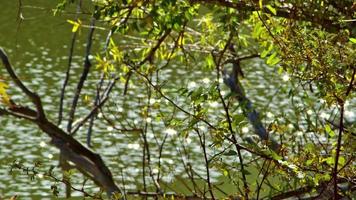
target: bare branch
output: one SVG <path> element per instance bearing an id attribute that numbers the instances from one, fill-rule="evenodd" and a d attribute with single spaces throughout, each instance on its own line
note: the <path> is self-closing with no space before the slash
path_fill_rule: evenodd
<path id="1" fill-rule="evenodd" d="M 26 107 L 15 105 L 8 110 L 0 109 L 0 115 L 11 115 L 29 120 L 36 124 L 36 125 L 52 139 L 51 143 L 61 151 L 61 154 L 65 159 L 74 163 L 77 169 L 86 175 L 107 192 L 108 196 L 110 196 L 117 192 L 122 193 L 122 192 L 117 186 L 114 181 L 111 173 L 99 155 L 88 149 L 70 135 L 48 120 L 45 116 L 43 111 L 40 97 L 36 94 L 27 89 L 21 81 L 16 75 L 12 69 L 7 57 L 2 48 L 0 48 L 0 56 L 9 74 L 16 84 L 33 102 L 36 105 L 37 111 L 31 109 Z"/>
<path id="2" fill-rule="evenodd" d="M 46 117 L 43 109 L 41 100 L 37 94 L 29 90 L 22 82 L 17 76 L 14 71 L 12 67 L 4 50 L 0 47 L 0 57 L 2 61 L 5 68 L 12 79 L 15 83 L 21 90 L 23 92 L 27 95 L 36 107 L 37 113 L 37 114 L 36 118 L 39 120 L 44 120 Z"/>
<path id="3" fill-rule="evenodd" d="M 75 43 L 77 35 L 77 31 L 73 33 L 72 32 L 72 36 L 71 43 L 69 53 L 68 62 L 65 79 L 64 80 L 61 90 L 60 98 L 60 102 L 58 116 L 58 125 L 62 122 L 63 114 L 63 106 L 65 95 L 65 91 L 69 81 L 71 68 L 73 55 Z M 81 9 L 82 0 L 79 0 L 78 3 L 76 13 L 76 18 L 77 20 Z"/>
<path id="4" fill-rule="evenodd" d="M 92 39 L 95 28 L 94 27 L 95 23 L 95 19 L 93 16 L 91 22 L 91 27 L 88 35 L 87 44 L 85 55 L 85 58 L 83 70 L 82 74 L 76 88 L 75 95 L 73 99 L 71 109 L 69 114 L 69 118 L 67 127 L 67 131 L 71 133 L 72 131 L 72 126 L 76 109 L 81 91 L 83 87 L 89 73 L 91 66 L 90 60 L 89 59 L 92 43 Z"/>

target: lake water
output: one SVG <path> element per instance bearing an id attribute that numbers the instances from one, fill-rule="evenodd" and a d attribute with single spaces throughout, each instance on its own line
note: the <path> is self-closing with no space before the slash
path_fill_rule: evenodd
<path id="1" fill-rule="evenodd" d="M 24 20 L 20 22 L 17 18 L 17 1 L 10 1 L 0 0 L 0 44 L 7 52 L 20 78 L 33 90 L 41 96 L 46 111 L 50 119 L 56 122 L 57 117 L 60 91 L 68 60 L 68 55 L 71 36 L 71 25 L 65 21 L 74 18 L 74 14 L 67 13 L 54 17 L 51 10 L 55 4 L 46 0 L 34 0 L 24 2 L 23 13 Z M 205 168 L 198 137 L 191 132 L 187 138 L 180 137 L 182 130 L 166 127 L 160 119 L 160 113 L 158 109 L 153 109 L 148 118 L 142 118 L 141 112 L 145 105 L 146 98 L 145 89 L 138 78 L 133 78 L 134 84 L 130 84 L 128 95 L 122 96 L 123 84 L 119 84 L 114 91 L 106 109 L 109 118 L 113 120 L 118 127 L 125 127 L 129 125 L 139 127 L 147 121 L 149 125 L 148 137 L 150 146 L 152 167 L 154 174 L 158 172 L 158 159 L 159 145 L 168 133 L 166 144 L 162 151 L 161 170 L 163 182 L 180 192 L 186 192 L 180 180 L 186 178 L 183 162 L 190 162 L 197 173 L 205 178 Z M 0 117 L 0 196 L 10 196 L 16 194 L 25 199 L 50 197 L 50 186 L 53 182 L 40 176 L 31 181 L 28 176 L 17 171 L 9 173 L 10 166 L 13 161 L 22 161 L 25 166 L 32 166 L 37 161 L 41 161 L 42 165 L 39 170 L 45 171 L 50 165 L 58 166 L 58 150 L 49 144 L 49 138 L 30 123 L 5 117 Z M 99 114 L 99 118 L 95 123 L 92 140 L 93 150 L 102 154 L 105 161 L 113 173 L 117 182 L 127 190 L 142 189 L 142 142 L 139 133 L 114 130 Z M 295 117 L 295 113 L 288 97 L 288 92 L 282 89 L 293 84 L 286 75 L 278 75 L 276 68 L 268 67 L 258 60 L 254 60 L 244 68 L 246 76 L 243 82 L 246 92 L 263 117 L 264 124 L 270 123 L 273 119 L 278 118 L 293 132 L 294 128 L 283 116 Z M 160 77 L 162 82 L 166 81 L 164 88 L 168 95 L 172 85 L 178 85 L 193 90 L 201 87 L 206 88 L 210 86 L 215 78 L 214 71 L 192 69 L 183 66 L 171 65 L 162 71 Z M 87 30 L 83 28 L 78 40 L 73 61 L 72 74 L 65 104 L 65 113 L 67 113 L 76 83 L 80 74 L 83 63 L 84 47 Z M 316 102 L 304 105 L 302 99 L 303 92 L 293 100 L 303 108 L 305 112 L 318 110 L 326 119 L 333 115 L 333 110 L 320 108 L 320 103 Z M 100 76 L 100 71 L 94 67 L 83 91 L 90 99 L 95 99 L 93 89 L 97 83 Z M 219 102 L 205 102 L 209 107 L 211 116 L 208 120 L 213 123 L 224 118 L 224 113 Z M 161 111 L 167 115 L 173 111 L 168 101 L 153 96 L 151 102 L 152 106 L 159 106 Z M 103 41 L 108 31 L 96 30 L 95 34 L 94 53 L 102 48 L 100 41 Z M 31 105 L 27 99 L 17 91 L 11 88 L 10 93 L 12 99 L 25 105 Z M 347 105 L 347 117 L 350 121 L 355 120 L 355 114 L 352 109 L 356 104 L 355 100 Z M 212 169 L 213 183 L 220 183 L 224 179 L 221 171 Z M 89 112 L 90 108 L 82 99 L 78 113 L 84 114 Z M 87 125 L 77 133 L 76 137 L 85 143 Z M 235 191 L 233 184 L 226 182 L 222 185 L 222 189 L 230 193 Z M 252 183 L 257 175 L 252 168 L 248 178 Z M 0 68 L 0 79 L 9 80 L 6 73 Z M 171 98 L 182 105 L 186 105 L 184 98 Z M 247 125 L 241 128 L 243 134 L 249 133 L 251 128 Z M 174 111 L 177 118 L 186 118 L 183 112 Z M 238 158 L 228 157 L 229 163 L 238 162 Z M 146 181 L 152 189 L 152 180 L 147 176 Z M 200 125 L 201 131 L 209 131 L 206 126 Z M 80 184 L 82 180 L 74 177 L 73 182 Z M 54 170 L 59 177 L 59 170 L 57 166 Z M 66 127 L 66 117 L 61 126 Z M 244 157 L 249 159 L 249 154 L 245 153 Z M 227 88 L 223 88 L 224 93 L 228 92 Z M 184 147 L 188 153 L 184 156 Z M 209 154 L 216 153 L 211 150 Z M 90 189 L 92 185 L 85 186 Z"/>

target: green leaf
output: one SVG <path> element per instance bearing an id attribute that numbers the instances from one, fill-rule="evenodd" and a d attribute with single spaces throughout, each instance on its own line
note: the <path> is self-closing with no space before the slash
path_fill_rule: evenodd
<path id="1" fill-rule="evenodd" d="M 343 165 L 345 164 L 345 157 L 341 156 L 340 155 L 338 162 L 338 164 Z"/>
<path id="2" fill-rule="evenodd" d="M 276 58 L 277 54 L 277 52 L 274 52 L 267 60 L 266 62 L 267 64 L 272 66 L 278 64 L 276 63 L 280 62 L 280 60 L 277 56 Z"/>
<path id="3" fill-rule="evenodd" d="M 199 121 L 198 119 L 194 118 L 190 121 L 190 122 L 188 126 L 190 128 L 191 128 L 196 125 Z"/>
<path id="4" fill-rule="evenodd" d="M 259 6 L 261 10 L 263 6 L 263 0 L 259 0 Z"/>
<path id="5" fill-rule="evenodd" d="M 334 157 L 329 157 L 326 159 L 326 163 L 331 166 L 333 166 L 335 162 L 335 161 Z"/>
<path id="6" fill-rule="evenodd" d="M 328 134 L 330 137 L 334 137 L 336 134 L 335 133 L 327 123 L 325 126 L 325 130 Z"/>
<path id="7" fill-rule="evenodd" d="M 241 114 L 239 114 L 234 116 L 233 117 L 233 121 L 235 124 L 236 125 L 237 125 L 245 119 L 245 116 Z"/>
<path id="8" fill-rule="evenodd" d="M 262 57 L 260 58 L 265 58 L 268 54 L 270 52 L 266 49 L 264 50 L 263 51 L 260 56 Z"/>
<path id="9" fill-rule="evenodd" d="M 252 34 L 252 35 L 254 38 L 258 38 L 260 35 L 263 29 L 262 24 L 263 23 L 257 23 L 254 28 Z"/>
<path id="10" fill-rule="evenodd" d="M 224 170 L 223 173 L 224 176 L 228 176 L 229 172 L 226 170 Z"/>
<path id="11" fill-rule="evenodd" d="M 276 160 L 282 160 L 283 158 L 276 153 L 277 152 L 271 151 L 271 155 L 273 159 L 274 158 Z"/>
<path id="12" fill-rule="evenodd" d="M 206 64 L 206 66 L 209 68 L 207 69 L 212 69 L 214 65 L 214 61 L 212 56 L 209 54 L 206 58 L 205 60 Z"/>
<path id="13" fill-rule="evenodd" d="M 310 166 L 312 164 L 313 160 L 307 160 L 306 163 L 307 166 Z"/>
<path id="14" fill-rule="evenodd" d="M 233 150 L 231 150 L 229 151 L 224 153 L 223 155 L 228 156 L 233 156 L 237 155 L 237 152 Z"/>
<path id="15" fill-rule="evenodd" d="M 273 15 L 276 15 L 277 13 L 276 9 L 271 6 L 272 5 L 267 5 L 266 7 L 268 8 L 271 13 L 273 13 Z"/>
<path id="16" fill-rule="evenodd" d="M 275 52 L 267 59 L 266 63 L 269 64 L 270 64 L 277 55 L 277 52 Z"/>
<path id="17" fill-rule="evenodd" d="M 349 39 L 352 43 L 356 44 L 356 38 L 349 38 Z"/>
<path id="18" fill-rule="evenodd" d="M 276 58 L 269 64 L 272 66 L 273 66 L 279 63 L 281 60 L 280 58 Z"/>
<path id="19" fill-rule="evenodd" d="M 274 47 L 272 43 L 268 48 L 268 49 L 263 50 L 263 52 L 261 54 L 261 58 L 265 58 L 273 49 Z"/>
<path id="20" fill-rule="evenodd" d="M 245 175 L 251 175 L 251 173 L 245 169 L 241 171 L 243 172 L 242 173 Z"/>

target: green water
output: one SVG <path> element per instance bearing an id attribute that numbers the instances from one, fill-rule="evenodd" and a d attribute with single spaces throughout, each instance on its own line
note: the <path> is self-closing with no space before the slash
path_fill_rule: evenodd
<path id="1" fill-rule="evenodd" d="M 1 0 L 0 5 L 0 44 L 7 52 L 12 63 L 20 77 L 29 87 L 40 95 L 43 101 L 45 109 L 51 120 L 57 121 L 58 106 L 60 90 L 67 65 L 69 48 L 71 37 L 71 25 L 65 21 L 74 18 L 72 6 L 67 12 L 57 16 L 53 16 L 52 9 L 57 1 L 39 0 L 23 1 L 24 6 L 22 12 L 24 20 L 17 19 L 18 7 L 17 1 L 9 1 Z M 18 171 L 10 173 L 9 168 L 12 162 L 16 160 L 21 161 L 27 166 L 31 166 L 37 161 L 43 163 L 39 169 L 43 171 L 52 165 L 57 166 L 58 155 L 58 150 L 49 145 L 49 138 L 34 126 L 22 120 L 17 120 L 5 117 L 0 117 L 0 197 L 6 197 L 17 194 L 24 199 L 38 199 L 51 198 L 50 187 L 54 182 L 37 175 L 34 180 L 30 180 L 29 176 Z M 93 150 L 102 154 L 105 161 L 113 173 L 116 181 L 121 186 L 128 190 L 142 189 L 142 142 L 138 133 L 112 130 L 103 119 L 99 118 L 95 124 L 92 138 Z M 264 123 L 269 123 L 276 115 L 293 115 L 286 91 L 280 90 L 281 86 L 289 84 L 276 75 L 276 69 L 265 66 L 262 62 L 255 60 L 246 67 L 245 72 L 247 76 L 244 82 L 248 95 L 253 101 L 263 117 Z M 163 187 L 169 190 L 173 189 L 178 192 L 188 192 L 180 180 L 186 179 L 183 162 L 189 162 L 197 173 L 204 177 L 205 173 L 204 162 L 197 137 L 192 134 L 186 139 L 179 138 L 180 130 L 176 130 L 177 134 L 169 135 L 161 158 Z M 122 96 L 123 83 L 113 91 L 112 99 L 108 104 L 108 110 L 115 111 L 108 117 L 119 123 L 125 124 L 128 120 L 138 126 L 144 122 L 140 115 L 140 110 L 144 105 L 145 97 L 144 93 L 145 89 L 138 84 L 131 84 L 128 95 Z M 168 81 L 167 88 L 171 85 L 177 85 L 193 89 L 197 87 L 209 87 L 215 75 L 211 72 L 194 70 L 190 71 L 180 66 L 173 65 L 163 70 L 161 77 L 162 81 Z M 88 30 L 82 29 L 76 45 L 71 77 L 65 103 L 65 111 L 67 111 L 73 96 L 74 88 L 80 74 L 83 61 L 85 39 Z M 156 142 L 162 142 L 167 130 L 162 122 L 157 120 L 158 111 L 153 111 L 150 116 L 153 129 L 147 134 L 151 146 L 152 162 L 153 170 L 157 170 L 159 148 Z M 236 192 L 235 186 L 227 181 L 219 170 L 211 170 L 212 181 L 226 192 Z M 84 95 L 94 98 L 92 90 L 97 83 L 100 72 L 94 67 L 83 91 Z M 211 116 L 210 121 L 221 120 L 225 115 L 218 102 L 207 102 L 207 106 L 211 106 Z M 108 30 L 96 30 L 94 38 L 94 53 L 102 49 L 102 44 L 98 41 L 103 41 L 107 34 Z M 28 99 L 15 90 L 11 90 L 10 95 L 14 101 L 31 106 Z M 163 111 L 169 113 L 169 103 L 162 99 L 155 99 L 155 102 L 161 105 Z M 91 109 L 81 100 L 78 112 L 84 116 Z M 85 144 L 86 130 L 85 125 L 75 137 Z M 251 174 L 248 178 L 252 183 L 258 176 L 255 170 L 249 169 Z M 73 179 L 74 183 L 81 184 L 82 178 L 76 174 Z M 238 158 L 227 157 L 228 163 L 238 163 Z M 183 143 L 190 157 L 180 155 L 183 147 Z M 5 72 L 1 67 L 0 72 L 0 78 L 8 80 Z M 176 117 L 181 118 L 185 117 L 183 113 L 177 112 Z M 151 179 L 146 176 L 146 182 L 152 187 Z M 184 99 L 177 98 L 173 99 L 184 104 Z M 93 186 L 90 182 L 86 187 L 90 190 Z M 201 126 L 201 131 L 207 131 L 207 127 Z M 66 127 L 66 117 L 61 126 Z M 59 170 L 56 166 L 55 171 L 59 177 Z M 60 185 L 61 196 L 64 186 Z M 81 194 L 73 193 L 75 197 Z M 207 152 L 211 155 L 216 152 Z M 249 157 L 248 153 L 243 156 Z"/>

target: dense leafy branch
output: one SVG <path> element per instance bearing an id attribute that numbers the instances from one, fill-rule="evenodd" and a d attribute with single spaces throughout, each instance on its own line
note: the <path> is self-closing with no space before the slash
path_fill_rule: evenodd
<path id="1" fill-rule="evenodd" d="M 355 7 L 352 1 L 341 1 L 341 4 L 335 3 L 335 1 L 324 1 L 324 4 L 321 8 L 318 1 L 314 3 L 311 1 L 303 5 L 303 4 L 293 0 L 291 1 L 286 1 L 278 6 L 276 6 L 272 9 L 267 6 L 260 7 L 257 1 L 243 1 L 235 2 L 224 0 L 191 0 L 191 2 L 209 5 L 213 5 L 219 7 L 224 7 L 236 9 L 238 11 L 262 11 L 269 14 L 288 19 L 293 20 L 301 21 L 310 22 L 315 26 L 319 26 L 327 31 L 335 33 L 341 30 L 346 29 L 352 30 L 351 35 L 355 37 L 356 33 L 355 26 L 356 22 L 351 20 L 354 18 Z M 328 10 L 330 6 L 338 9 L 337 13 Z M 342 22 L 342 20 L 346 20 L 348 19 L 352 21 L 346 22 Z M 265 4 L 269 4 L 269 2 L 264 2 Z M 306 7 L 305 5 L 309 5 L 311 7 Z M 317 9 L 322 9 L 324 10 L 315 10 Z M 316 9 L 313 10 L 314 6 Z"/>

